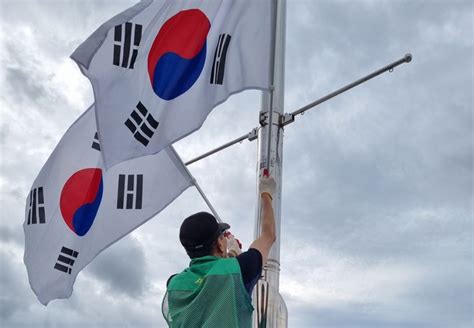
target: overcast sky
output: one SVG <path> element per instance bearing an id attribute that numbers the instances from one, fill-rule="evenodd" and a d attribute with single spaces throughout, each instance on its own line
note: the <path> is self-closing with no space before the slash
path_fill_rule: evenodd
<path id="1" fill-rule="evenodd" d="M 474 10 L 472 1 L 370 1 L 288 0 L 287 25 L 285 112 L 290 112 L 411 52 L 413 60 L 300 116 L 285 129 L 283 182 L 280 290 L 288 307 L 290 327 L 473 327 L 473 74 Z M 45 308 L 31 291 L 23 261 L 23 228 L 25 199 L 37 174 L 69 125 L 93 102 L 92 87 L 68 55 L 103 22 L 137 1 L 0 0 L 0 112 L 1 137 L 0 304 L 1 327 L 165 327 L 160 309 L 166 278 L 187 266 L 188 259 L 177 238 L 182 218 L 207 207 L 193 187 L 157 216 L 98 256 L 78 277 L 71 299 L 53 301 Z M 189 167 L 221 216 L 232 225 L 233 231 L 247 247 L 253 241 L 257 144 L 246 141 Z M 214 110 L 200 130 L 175 145 L 185 161 L 244 134 L 259 124 L 260 92 L 248 91 L 235 96 Z"/>

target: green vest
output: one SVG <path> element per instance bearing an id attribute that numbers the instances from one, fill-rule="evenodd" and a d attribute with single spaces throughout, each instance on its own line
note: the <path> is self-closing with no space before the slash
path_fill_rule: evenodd
<path id="1" fill-rule="evenodd" d="M 253 307 L 249 296 L 244 286 L 239 263 L 236 258 L 223 258 L 212 256 L 205 256 L 192 260 L 189 267 L 172 278 L 169 282 L 162 307 L 164 317 L 170 327 L 198 328 L 202 327 L 211 328 L 227 327 L 244 328 L 252 326 L 252 317 Z"/>

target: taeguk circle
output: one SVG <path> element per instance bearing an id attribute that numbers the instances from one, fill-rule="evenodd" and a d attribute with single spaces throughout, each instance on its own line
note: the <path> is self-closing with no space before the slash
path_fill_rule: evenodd
<path id="1" fill-rule="evenodd" d="M 191 9 L 182 11 L 168 19 L 162 26 L 154 40 L 148 56 L 148 71 L 151 84 L 156 95 L 162 99 L 167 100 L 171 100 L 181 95 L 190 89 L 199 77 L 203 69 L 206 57 L 206 46 L 207 36 L 211 25 L 206 15 L 198 9 Z"/>

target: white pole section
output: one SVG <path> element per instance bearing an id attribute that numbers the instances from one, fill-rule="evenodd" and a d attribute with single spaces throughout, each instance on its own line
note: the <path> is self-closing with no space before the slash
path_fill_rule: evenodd
<path id="1" fill-rule="evenodd" d="M 258 177 L 262 176 L 264 168 L 268 168 L 271 176 L 275 178 L 277 184 L 276 193 L 273 197 L 273 205 L 276 223 L 276 240 L 271 250 L 266 264 L 263 270 L 263 277 L 255 288 L 253 300 L 256 310 L 254 316 L 254 327 L 287 327 L 287 315 L 286 306 L 279 293 L 280 249 L 282 172 L 283 144 L 283 129 L 279 124 L 280 118 L 284 113 L 284 88 L 286 9 L 286 0 L 273 0 L 274 50 L 270 61 L 272 65 L 270 74 L 272 86 L 271 91 L 262 91 L 262 108 L 260 114 L 260 122 L 262 126 L 258 135 L 258 156 L 257 169 Z M 257 190 L 257 205 L 255 231 L 255 237 L 260 236 L 262 223 L 260 190 Z"/>

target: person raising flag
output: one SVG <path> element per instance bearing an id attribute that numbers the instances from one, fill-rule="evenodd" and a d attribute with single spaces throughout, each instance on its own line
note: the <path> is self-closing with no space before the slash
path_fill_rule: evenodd
<path id="1" fill-rule="evenodd" d="M 226 223 L 218 223 L 214 216 L 205 212 L 200 212 L 187 217 L 181 225 L 179 237 L 182 244 L 191 260 L 189 267 L 180 273 L 172 276 L 168 279 L 166 292 L 162 306 L 162 311 L 165 319 L 170 327 L 251 327 L 253 307 L 251 303 L 251 293 L 261 274 L 263 266 L 266 262 L 271 248 L 276 239 L 274 211 L 272 204 L 272 196 L 275 192 L 276 184 L 274 178 L 264 174 L 260 181 L 260 187 L 262 202 L 262 228 L 261 235 L 252 243 L 247 251 L 241 253 L 239 245 L 232 235 L 226 231 L 231 227 Z M 235 257 L 229 257 L 229 253 L 239 254 Z"/>

